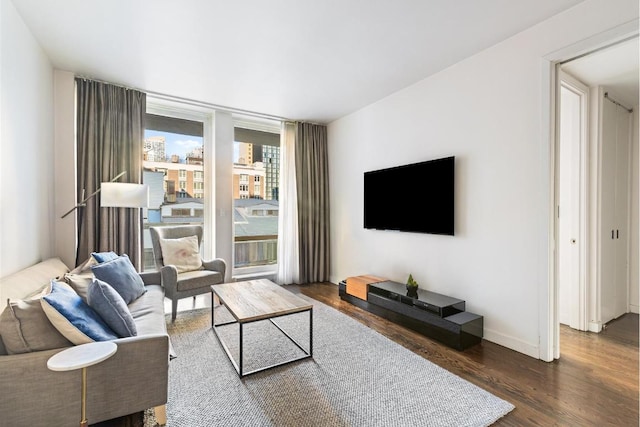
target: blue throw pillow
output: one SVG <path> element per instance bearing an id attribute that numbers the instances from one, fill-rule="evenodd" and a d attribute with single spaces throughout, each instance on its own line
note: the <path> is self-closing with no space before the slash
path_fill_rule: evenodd
<path id="1" fill-rule="evenodd" d="M 117 258 L 91 267 L 93 273 L 96 278 L 105 282 L 112 286 L 121 296 L 127 305 L 128 305 L 146 292 L 146 288 L 142 279 L 125 253 Z"/>
<path id="2" fill-rule="evenodd" d="M 111 251 L 107 252 L 92 252 L 92 256 L 95 260 L 96 262 L 101 263 L 113 260 L 118 258 L 118 256 L 115 252 Z"/>
<path id="3" fill-rule="evenodd" d="M 52 281 L 40 300 L 44 312 L 51 323 L 62 335 L 74 344 L 78 345 L 98 341 L 117 339 L 118 337 L 95 311 L 83 301 L 81 297 L 67 284 Z"/>
<path id="4" fill-rule="evenodd" d="M 136 325 L 132 316 L 125 302 L 118 292 L 111 286 L 107 283 L 98 279 L 94 279 L 88 287 L 87 298 L 89 306 L 95 310 L 112 330 L 120 337 L 128 337 L 137 335 Z"/>

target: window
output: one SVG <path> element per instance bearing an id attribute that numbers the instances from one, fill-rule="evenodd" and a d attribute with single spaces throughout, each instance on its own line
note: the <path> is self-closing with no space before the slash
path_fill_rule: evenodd
<path id="1" fill-rule="evenodd" d="M 253 123 L 236 123 L 234 149 L 234 237 L 234 275 L 248 275 L 274 271 L 277 264 L 278 203 L 280 135 L 279 131 L 280 123 L 266 127 L 257 126 Z"/>
<path id="2" fill-rule="evenodd" d="M 155 270 L 149 227 L 158 225 L 179 224 L 204 224 L 204 173 L 203 158 L 204 154 L 203 122 L 150 113 L 148 110 L 143 145 L 143 182 L 150 186 L 149 208 L 145 210 L 144 227 L 143 269 L 148 270 Z"/>
<path id="3" fill-rule="evenodd" d="M 167 107 L 162 100 L 157 103 L 148 103 L 144 141 L 144 169 L 143 182 L 150 184 L 150 207 L 145 210 L 144 269 L 154 269 L 150 235 L 148 229 L 151 225 L 178 224 L 215 224 L 214 210 L 206 217 L 209 195 L 215 194 L 215 188 L 208 188 L 209 173 L 205 168 L 212 164 L 219 164 L 219 160 L 207 158 L 207 151 L 213 154 L 212 148 L 216 141 L 204 140 L 205 122 L 209 124 L 212 111 L 207 112 L 176 104 Z M 278 198 L 280 155 L 280 122 L 275 120 L 242 117 L 234 115 L 234 136 L 232 168 L 233 226 L 233 255 L 230 261 L 231 276 L 250 275 L 274 271 L 277 266 Z M 213 242 L 205 240 L 214 233 L 204 230 L 203 251 L 213 249 Z"/>
<path id="4" fill-rule="evenodd" d="M 191 209 L 172 208 L 171 211 L 171 216 L 176 217 L 187 217 L 191 216 Z"/>

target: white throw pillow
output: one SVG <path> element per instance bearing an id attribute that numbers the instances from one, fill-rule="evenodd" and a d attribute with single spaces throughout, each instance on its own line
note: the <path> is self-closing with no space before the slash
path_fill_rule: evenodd
<path id="1" fill-rule="evenodd" d="M 199 251 L 198 239 L 196 235 L 174 239 L 159 239 L 163 258 L 164 265 L 174 265 L 178 272 L 183 272 L 197 270 L 202 268 L 202 262 Z"/>

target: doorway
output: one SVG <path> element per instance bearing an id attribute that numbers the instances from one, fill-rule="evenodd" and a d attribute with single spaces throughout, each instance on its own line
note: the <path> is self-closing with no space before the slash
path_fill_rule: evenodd
<path id="1" fill-rule="evenodd" d="M 560 356 L 559 325 L 564 324 L 577 330 L 600 332 L 604 323 L 626 312 L 638 313 L 638 280 L 637 276 L 638 216 L 638 156 L 637 139 L 638 115 L 629 116 L 628 111 L 638 106 L 638 31 L 633 36 L 579 56 L 574 59 L 558 62 L 556 77 L 556 129 L 554 186 L 555 190 L 554 220 L 555 254 L 554 292 L 555 300 L 552 328 L 554 339 L 554 359 Z M 605 142 L 609 134 L 619 135 L 622 130 L 626 132 L 627 147 L 617 148 Z M 627 161 L 628 167 L 617 180 L 625 185 L 611 186 L 612 176 L 620 175 L 620 164 Z M 627 112 L 618 118 L 611 112 L 613 101 Z M 624 200 L 627 204 L 621 209 L 614 209 L 617 200 Z M 625 65 L 617 61 L 624 55 L 633 59 Z M 607 272 L 607 265 L 615 265 L 618 273 Z M 616 242 L 621 229 L 624 234 L 622 242 Z M 620 100 L 614 100 L 610 93 L 620 94 Z M 622 255 L 609 260 L 613 251 Z M 619 245 L 612 251 L 610 239 Z M 614 300 L 615 313 L 608 309 Z M 623 212 L 622 218 L 616 218 L 616 212 Z M 617 221 L 616 226 L 611 226 L 611 221 Z"/>

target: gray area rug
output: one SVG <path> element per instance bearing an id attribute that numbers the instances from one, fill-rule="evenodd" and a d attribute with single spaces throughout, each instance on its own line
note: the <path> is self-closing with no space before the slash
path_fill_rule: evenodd
<path id="1" fill-rule="evenodd" d="M 177 357 L 169 363 L 169 395 L 167 407 L 168 427 L 225 426 L 488 426 L 512 410 L 514 406 L 417 355 L 333 308 L 301 295 L 313 303 L 313 357 L 252 375 L 240 379 L 211 328 L 210 308 L 179 313 L 174 324 L 168 323 L 168 328 Z M 246 325 L 244 331 L 244 360 L 248 370 L 290 358 L 302 353 L 269 320 Z M 274 320 L 306 348 L 308 344 L 308 313 L 299 313 Z M 223 337 L 237 359 L 238 325 L 231 325 L 220 328 Z M 216 323 L 229 315 L 224 308 L 216 307 Z M 153 410 L 146 412 L 145 426 L 154 426 Z"/>

